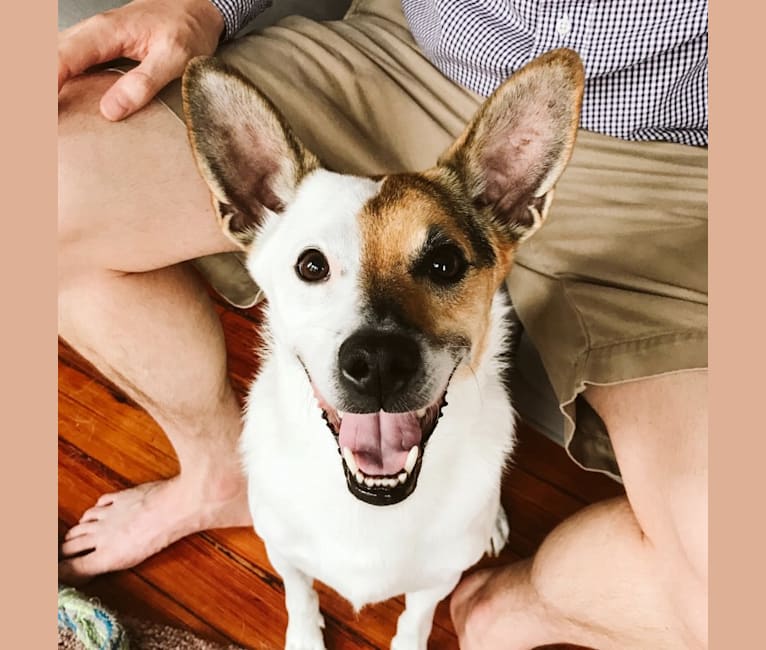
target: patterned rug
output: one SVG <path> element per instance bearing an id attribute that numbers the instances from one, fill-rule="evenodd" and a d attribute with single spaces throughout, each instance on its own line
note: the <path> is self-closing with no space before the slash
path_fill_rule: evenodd
<path id="1" fill-rule="evenodd" d="M 82 593 L 71 588 L 60 586 L 58 601 L 58 650 L 244 650 L 240 646 L 219 644 L 201 638 L 188 631 L 152 622 L 117 615 L 105 608 L 95 599 L 90 599 Z"/>
<path id="2" fill-rule="evenodd" d="M 125 617 L 124 626 L 127 632 L 129 650 L 243 650 L 240 646 L 230 645 L 224 646 L 198 637 L 186 631 L 163 625 L 132 619 Z M 58 650 L 92 650 L 95 646 L 88 646 L 79 641 L 73 631 L 66 629 L 58 628 Z"/>
<path id="3" fill-rule="evenodd" d="M 200 638 L 189 632 L 175 628 L 154 623 L 132 619 L 125 617 L 123 623 L 127 633 L 129 650 L 244 650 L 240 646 L 230 645 L 222 645 Z M 91 650 L 98 646 L 87 645 L 79 641 L 72 630 L 59 628 L 58 633 L 58 650 Z"/>

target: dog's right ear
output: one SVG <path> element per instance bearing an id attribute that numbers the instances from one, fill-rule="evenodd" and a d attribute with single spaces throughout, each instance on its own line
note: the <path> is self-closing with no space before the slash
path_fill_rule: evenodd
<path id="1" fill-rule="evenodd" d="M 585 82 L 583 65 L 577 52 L 566 49 L 556 49 L 536 58 L 501 84 L 482 106 L 461 136 L 439 160 L 440 165 L 450 169 L 462 179 L 466 192 L 476 207 L 488 213 L 492 221 L 511 242 L 518 243 L 532 235 L 543 223 L 553 196 L 553 190 L 571 155 L 577 131 Z"/>
<path id="2" fill-rule="evenodd" d="M 319 167 L 319 161 L 296 137 L 275 107 L 238 71 L 212 57 L 197 57 L 189 63 L 183 77 L 183 105 L 189 138 L 199 168 L 213 195 L 213 202 L 225 233 L 245 249 L 251 244 L 260 225 L 268 212 L 279 213 L 291 201 L 299 183 L 311 171 Z"/>

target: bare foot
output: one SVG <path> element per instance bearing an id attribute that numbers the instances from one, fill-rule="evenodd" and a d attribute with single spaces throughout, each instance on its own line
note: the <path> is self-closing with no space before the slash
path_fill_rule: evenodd
<path id="1" fill-rule="evenodd" d="M 127 490 L 102 496 L 65 535 L 61 548 L 63 560 L 59 562 L 59 579 L 66 583 L 75 584 L 98 574 L 132 567 L 179 539 L 192 533 L 208 529 L 251 525 L 244 478 L 228 478 L 223 481 L 208 481 L 182 474 L 167 480 L 143 484 Z"/>

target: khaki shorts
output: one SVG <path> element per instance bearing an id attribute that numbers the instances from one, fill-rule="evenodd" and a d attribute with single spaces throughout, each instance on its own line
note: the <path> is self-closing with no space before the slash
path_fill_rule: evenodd
<path id="1" fill-rule="evenodd" d="M 565 418 L 565 442 L 571 456 L 584 467 L 620 476 L 603 422 L 579 395 L 588 384 L 611 384 L 707 366 L 707 149 L 666 143 L 633 143 L 581 130 L 571 162 L 559 182 L 546 226 L 521 247 L 508 283 L 519 318 L 541 358 Z M 223 47 L 219 56 L 242 70 L 283 113 L 300 138 L 333 170 L 359 174 L 375 174 L 427 168 L 458 135 L 483 99 L 451 82 L 425 59 L 411 37 L 397 0 L 356 0 L 343 21 L 319 23 L 295 16 Z M 253 304 L 256 290 L 232 254 L 197 261 L 217 288 L 237 305 Z M 180 84 L 176 82 L 163 91 L 161 98 L 174 113 L 181 115 Z"/>

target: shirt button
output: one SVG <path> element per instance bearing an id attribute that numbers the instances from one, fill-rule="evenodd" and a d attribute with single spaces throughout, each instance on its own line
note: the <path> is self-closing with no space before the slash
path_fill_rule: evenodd
<path id="1" fill-rule="evenodd" d="M 557 21 L 556 26 L 556 31 L 561 37 L 566 36 L 570 33 L 572 26 L 570 19 L 567 15 L 561 15 Z"/>

